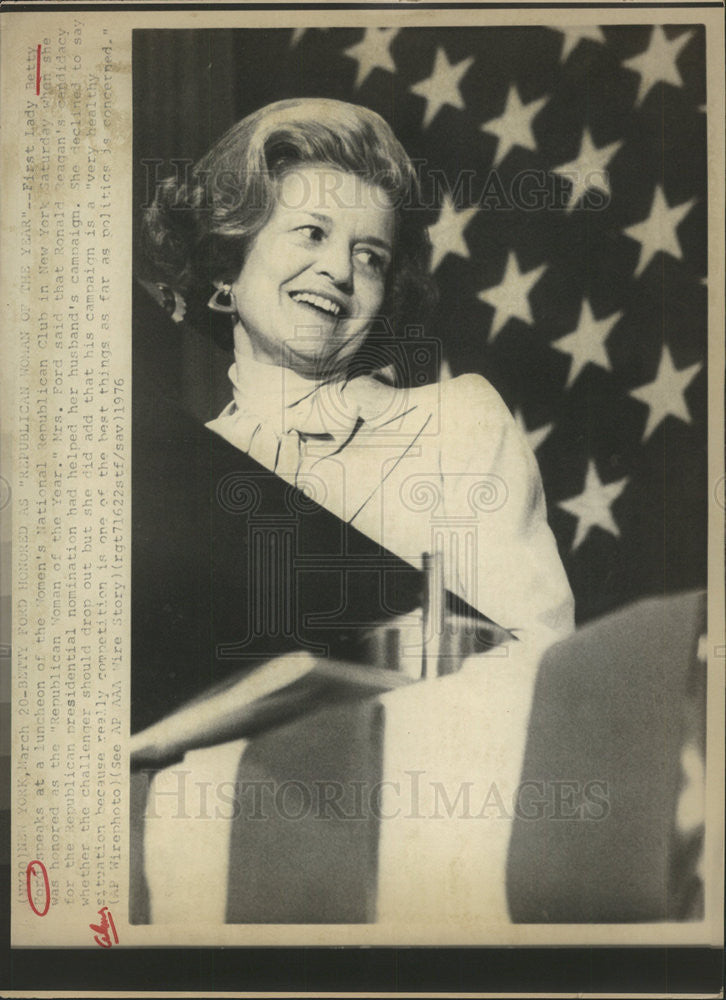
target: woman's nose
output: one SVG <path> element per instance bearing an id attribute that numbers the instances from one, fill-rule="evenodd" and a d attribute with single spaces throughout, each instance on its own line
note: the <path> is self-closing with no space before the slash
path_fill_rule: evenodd
<path id="1" fill-rule="evenodd" d="M 318 273 L 329 278 L 335 286 L 345 291 L 352 291 L 353 277 L 353 267 L 351 255 L 347 242 L 330 240 L 321 248 L 314 267 Z"/>

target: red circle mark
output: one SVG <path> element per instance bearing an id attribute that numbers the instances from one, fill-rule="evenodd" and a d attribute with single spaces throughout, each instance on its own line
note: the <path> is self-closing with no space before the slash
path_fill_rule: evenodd
<path id="1" fill-rule="evenodd" d="M 40 95 L 41 69 L 41 51 L 42 47 L 39 43 L 37 46 L 36 67 L 36 96 Z"/>
<path id="2" fill-rule="evenodd" d="M 38 860 L 33 860 L 28 865 L 26 869 L 26 882 L 27 896 L 30 907 L 37 916 L 42 917 L 48 913 L 51 902 L 50 886 L 47 871 L 44 864 Z M 45 905 L 41 911 L 35 904 L 32 888 L 32 876 L 42 874 L 44 885 Z M 35 870 L 35 866 L 39 867 L 40 871 Z"/>

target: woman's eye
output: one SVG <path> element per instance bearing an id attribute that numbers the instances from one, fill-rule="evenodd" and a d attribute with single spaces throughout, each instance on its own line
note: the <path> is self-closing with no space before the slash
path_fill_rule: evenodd
<path id="1" fill-rule="evenodd" d="M 311 241 L 319 242 L 323 239 L 325 234 L 321 227 L 314 225 L 307 225 L 299 227 L 298 231 L 304 233 Z"/>
<path id="2" fill-rule="evenodd" d="M 376 271 L 382 271 L 385 269 L 386 263 L 382 256 L 367 248 L 362 248 L 356 251 L 356 256 L 361 259 L 366 266 Z"/>

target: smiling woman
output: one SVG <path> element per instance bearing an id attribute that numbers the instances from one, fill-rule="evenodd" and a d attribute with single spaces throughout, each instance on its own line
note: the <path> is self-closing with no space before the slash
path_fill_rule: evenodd
<path id="1" fill-rule="evenodd" d="M 428 273 L 430 246 L 424 215 L 419 209 L 417 178 L 411 161 L 385 121 L 369 109 L 330 99 L 283 100 L 258 110 L 233 126 L 195 166 L 187 184 L 171 178 L 161 184 L 144 221 L 144 250 L 155 277 L 190 296 L 209 296 L 213 282 L 219 287 L 236 284 L 257 235 L 271 222 L 281 237 L 280 226 L 288 225 L 301 244 L 320 242 L 337 247 L 341 240 L 340 222 L 349 226 L 348 238 L 356 235 L 355 258 L 381 270 L 384 295 L 368 318 L 383 314 L 393 332 L 401 332 L 408 323 L 420 322 L 433 298 L 433 284 Z M 267 233 L 263 241 L 269 246 L 271 234 Z"/>
<path id="2" fill-rule="evenodd" d="M 284 100 L 260 109 L 233 126 L 192 170 L 189 182 L 164 181 L 146 217 L 146 251 L 156 276 L 229 317 L 234 343 L 234 362 L 229 370 L 232 400 L 206 427 L 419 570 L 429 552 L 440 551 L 442 585 L 537 652 L 573 629 L 572 597 L 546 518 L 544 497 L 535 459 L 497 392 L 481 376 L 463 375 L 443 383 L 425 381 L 409 370 L 407 380 L 393 376 L 384 351 L 370 348 L 372 330 L 383 325 L 388 348 L 410 340 L 415 349 L 424 308 L 434 298 L 428 270 L 430 247 L 413 164 L 383 118 L 368 109 L 329 99 Z"/>

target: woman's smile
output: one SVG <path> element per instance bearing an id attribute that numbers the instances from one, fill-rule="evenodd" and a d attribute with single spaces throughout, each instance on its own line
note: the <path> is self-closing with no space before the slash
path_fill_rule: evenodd
<path id="1" fill-rule="evenodd" d="M 279 184 L 277 202 L 269 220 L 253 240 L 240 273 L 232 289 L 239 319 L 234 333 L 239 346 L 250 344 L 256 360 L 292 367 L 307 377 L 318 377 L 338 367 L 360 347 L 381 308 L 385 292 L 386 276 L 393 252 L 394 212 L 386 193 L 351 173 L 324 166 L 309 166 L 286 173 Z"/>
<path id="2" fill-rule="evenodd" d="M 290 297 L 296 302 L 313 308 L 336 318 L 343 318 L 346 313 L 345 306 L 341 303 L 330 298 L 326 294 L 321 294 L 311 291 L 302 291 L 298 292 L 291 292 Z"/>

